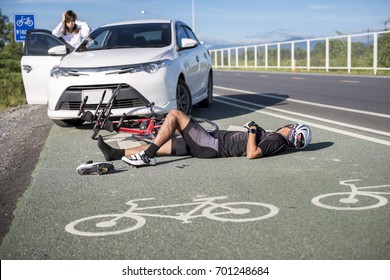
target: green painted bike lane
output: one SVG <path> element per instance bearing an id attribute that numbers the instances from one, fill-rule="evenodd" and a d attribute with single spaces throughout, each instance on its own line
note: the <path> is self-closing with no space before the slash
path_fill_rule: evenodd
<path id="1" fill-rule="evenodd" d="M 133 169 L 119 161 L 114 161 L 117 173 L 101 176 L 79 176 L 76 171 L 78 165 L 88 160 L 99 161 L 103 159 L 96 142 L 90 139 L 91 129 L 65 128 L 53 126 L 34 172 L 30 187 L 19 201 L 10 231 L 4 239 L 0 249 L 0 259 L 263 259 L 390 259 L 390 203 L 378 204 L 378 196 L 390 199 L 390 189 L 385 187 L 376 190 L 360 189 L 359 203 L 342 203 L 337 195 L 320 201 L 325 205 L 332 205 L 329 209 L 314 204 L 312 200 L 324 194 L 343 193 L 347 198 L 352 190 L 348 185 L 340 185 L 341 181 L 356 179 L 355 187 L 382 186 L 390 184 L 389 165 L 390 150 L 387 146 L 313 127 L 313 144 L 305 151 L 286 153 L 278 156 L 254 160 L 239 158 L 209 159 L 205 160 L 185 157 L 168 157 L 158 158 L 158 166 Z M 266 129 L 274 129 L 290 122 L 283 119 L 217 102 L 212 111 L 199 109 L 194 110 L 194 114 L 215 120 L 221 129 L 255 120 Z M 192 214 L 199 201 L 217 197 L 213 202 L 243 211 L 220 215 L 224 208 L 207 209 L 211 204 Z M 98 215 L 110 215 L 101 220 L 87 220 L 76 225 L 78 232 L 108 233 L 103 235 L 82 235 L 67 231 L 66 227 L 73 222 Z M 126 216 L 135 202 L 142 214 Z M 116 225 L 104 226 L 98 222 L 111 221 L 122 214 Z M 269 214 L 269 209 L 263 205 L 270 205 L 278 209 L 265 219 L 255 219 Z M 135 229 L 115 234 L 111 232 L 132 227 Z M 182 220 L 172 217 L 182 217 L 186 214 L 190 216 L 190 220 Z M 118 136 L 102 132 L 106 139 Z M 371 209 L 358 209 L 366 205 L 377 205 Z M 357 208 L 354 210 L 342 210 L 334 208 Z M 382 192 L 375 196 L 371 192 Z"/>

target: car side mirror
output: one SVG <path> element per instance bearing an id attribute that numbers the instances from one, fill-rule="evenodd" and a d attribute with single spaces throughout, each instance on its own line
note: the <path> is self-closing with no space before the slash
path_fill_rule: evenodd
<path id="1" fill-rule="evenodd" d="M 181 49 L 193 48 L 194 47 L 198 46 L 199 43 L 196 40 L 188 38 L 182 38 L 181 43 Z"/>
<path id="2" fill-rule="evenodd" d="M 65 45 L 58 45 L 60 46 L 56 46 L 49 49 L 48 52 L 49 55 L 58 56 L 62 56 L 67 54 L 67 49 Z"/>

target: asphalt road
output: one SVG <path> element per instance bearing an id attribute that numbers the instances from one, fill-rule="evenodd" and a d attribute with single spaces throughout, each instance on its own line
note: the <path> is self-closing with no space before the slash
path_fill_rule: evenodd
<path id="1" fill-rule="evenodd" d="M 245 72 L 226 72 L 216 71 L 214 82 L 218 87 L 229 89 L 222 94 L 236 96 L 239 89 L 239 100 L 243 99 L 279 109 L 317 117 L 333 121 L 340 121 L 347 124 L 390 132 L 390 78 L 353 76 L 296 74 Z"/>
<path id="2" fill-rule="evenodd" d="M 253 160 L 242 158 L 212 159 L 208 160 L 183 157 L 159 157 L 157 167 L 129 168 L 120 161 L 114 162 L 117 173 L 103 176 L 81 176 L 76 173 L 77 166 L 90 159 L 96 161 L 104 160 L 94 140 L 90 140 L 90 127 L 64 128 L 53 126 L 43 149 L 30 186 L 18 205 L 10 232 L 4 239 L 0 251 L 0 259 L 213 259 L 366 259 L 390 259 L 390 206 L 388 202 L 390 191 L 389 159 L 390 155 L 389 102 L 390 79 L 215 71 L 215 105 L 209 109 L 194 108 L 193 115 L 213 119 L 221 129 L 233 129 L 253 119 L 269 131 L 291 122 L 304 121 L 311 125 L 313 130 L 313 142 L 307 150 L 298 152 L 292 151 L 278 156 Z M 126 135 L 103 133 L 106 139 L 116 146 L 129 145 Z"/>

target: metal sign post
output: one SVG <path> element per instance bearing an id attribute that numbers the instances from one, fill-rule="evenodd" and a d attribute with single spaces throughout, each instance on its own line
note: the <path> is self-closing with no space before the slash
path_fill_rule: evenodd
<path id="1" fill-rule="evenodd" d="M 26 37 L 27 30 L 34 29 L 35 29 L 35 15 L 33 14 L 14 14 L 14 29 L 15 41 L 18 42 L 24 42 Z"/>

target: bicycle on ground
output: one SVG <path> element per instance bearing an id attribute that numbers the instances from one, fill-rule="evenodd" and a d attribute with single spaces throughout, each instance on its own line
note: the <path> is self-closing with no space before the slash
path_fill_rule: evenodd
<path id="1" fill-rule="evenodd" d="M 90 111 L 85 111 L 85 106 L 88 100 L 88 96 L 85 96 L 80 106 L 78 114 L 82 120 L 93 124 L 93 133 L 91 137 L 92 139 L 96 140 L 101 129 L 103 129 L 112 132 L 116 131 L 117 133 L 122 132 L 132 134 L 132 137 L 138 140 L 149 142 L 153 141 L 157 134 L 165 119 L 166 114 L 157 114 L 153 109 L 154 103 L 152 102 L 145 105 L 149 108 L 150 114 L 143 116 L 134 116 L 129 112 L 121 116 L 119 120 L 111 120 L 111 111 L 117 96 L 121 89 L 121 85 L 118 85 L 105 105 L 104 102 L 106 91 L 104 91 L 94 113 Z M 190 117 L 195 121 L 202 125 L 209 133 L 214 133 L 219 130 L 218 126 L 214 122 L 204 118 Z"/>

